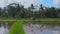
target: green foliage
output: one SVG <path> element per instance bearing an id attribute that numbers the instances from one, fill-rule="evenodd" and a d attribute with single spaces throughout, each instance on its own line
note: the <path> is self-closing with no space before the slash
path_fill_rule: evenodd
<path id="1" fill-rule="evenodd" d="M 13 24 L 9 32 L 9 34 L 25 34 L 23 28 L 23 21 L 17 21 L 17 22 Z"/>
<path id="2" fill-rule="evenodd" d="M 36 17 L 34 18 L 42 18 L 40 17 L 45 18 L 45 17 L 52 18 L 56 18 L 60 17 L 60 8 L 50 7 L 44 7 L 41 3 L 40 7 L 36 8 L 33 3 L 32 5 L 31 3 L 31 6 L 27 8 L 24 8 L 24 5 L 21 5 L 16 3 L 12 3 L 10 4 L 6 7 L 2 9 L 0 7 L 0 17 L 5 17 L 10 18 L 8 17 L 17 18 L 30 18 L 34 16 Z M 5 11 L 9 11 L 8 12 L 6 15 Z M 35 11 L 35 15 L 34 12 L 33 11 Z M 38 9 L 38 10 L 37 11 L 37 9 Z"/>

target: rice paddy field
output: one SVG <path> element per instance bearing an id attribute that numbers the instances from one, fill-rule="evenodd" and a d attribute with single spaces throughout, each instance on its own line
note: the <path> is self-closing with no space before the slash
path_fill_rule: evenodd
<path id="1" fill-rule="evenodd" d="M 32 24 L 38 24 L 36 23 L 41 24 L 49 24 L 47 26 L 50 24 L 54 24 L 52 25 L 58 24 L 56 25 L 60 24 L 60 18 L 36 18 L 36 20 L 33 20 L 29 18 L 23 18 L 25 19 L 20 18 L 22 19 L 0 19 L 0 21 L 9 22 L 14 21 L 14 22 L 11 27 L 10 26 L 9 33 L 7 34 L 29 34 L 27 33 L 28 31 L 27 32 L 23 25 L 29 23 L 30 23 L 30 24 L 27 25 L 28 27 L 30 25 L 30 27 L 32 22 Z M 52 28 L 52 27 L 51 26 L 51 28 Z M 42 29 L 43 29 L 43 28 L 42 27 Z M 32 29 L 32 31 L 33 31 L 33 30 Z M 32 32 L 32 34 L 33 34 L 33 33 Z M 38 34 L 38 33 L 37 32 L 37 34 Z M 39 32 L 39 34 L 40 34 L 40 33 Z"/>

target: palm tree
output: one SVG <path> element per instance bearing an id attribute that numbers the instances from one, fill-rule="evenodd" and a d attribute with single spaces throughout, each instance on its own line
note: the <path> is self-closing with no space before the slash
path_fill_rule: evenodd
<path id="1" fill-rule="evenodd" d="M 45 11 L 43 5 L 41 3 L 39 10 L 40 8 L 41 13 L 41 17 L 45 17 Z"/>
<path id="2" fill-rule="evenodd" d="M 31 4 L 31 11 L 33 12 L 32 19 L 35 20 L 35 14 L 34 10 L 35 8 L 33 4 Z"/>

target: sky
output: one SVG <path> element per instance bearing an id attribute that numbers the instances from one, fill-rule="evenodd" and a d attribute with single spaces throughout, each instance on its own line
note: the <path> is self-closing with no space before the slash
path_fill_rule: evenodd
<path id="1" fill-rule="evenodd" d="M 25 8 L 29 7 L 32 3 L 33 4 L 37 6 L 40 6 L 38 5 L 42 4 L 47 7 L 52 7 L 53 6 L 59 8 L 60 8 L 60 0 L 0 0 L 0 7 L 4 7 L 11 3 L 19 3 L 25 6 Z"/>

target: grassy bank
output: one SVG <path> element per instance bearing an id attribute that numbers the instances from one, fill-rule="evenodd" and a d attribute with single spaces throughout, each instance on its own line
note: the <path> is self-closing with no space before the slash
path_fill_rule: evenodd
<path id="1" fill-rule="evenodd" d="M 0 21 L 60 21 L 60 18 L 36 18 L 36 20 L 33 20 L 29 18 L 21 18 L 19 19 L 0 19 Z"/>

